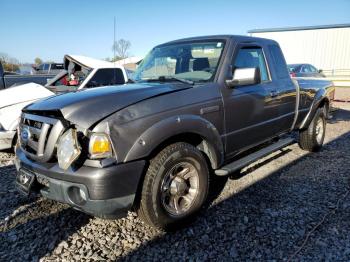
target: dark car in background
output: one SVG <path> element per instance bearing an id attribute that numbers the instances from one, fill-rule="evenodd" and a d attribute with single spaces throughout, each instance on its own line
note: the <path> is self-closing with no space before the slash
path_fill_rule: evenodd
<path id="1" fill-rule="evenodd" d="M 289 64 L 288 67 L 289 72 L 292 78 L 293 77 L 325 77 L 325 75 L 323 74 L 321 69 L 317 69 L 317 68 L 310 64 Z"/>

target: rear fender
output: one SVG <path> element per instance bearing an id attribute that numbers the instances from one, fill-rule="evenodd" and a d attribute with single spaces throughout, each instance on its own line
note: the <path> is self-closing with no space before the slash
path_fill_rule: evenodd
<path id="1" fill-rule="evenodd" d="M 155 124 L 146 130 L 135 142 L 125 157 L 124 162 L 131 161 L 149 156 L 157 147 L 167 140 L 178 135 L 189 133 L 199 135 L 203 140 L 199 147 L 200 150 L 204 151 L 210 160 L 211 164 L 214 169 L 219 167 L 222 163 L 224 158 L 224 149 L 220 135 L 214 125 L 205 119 L 195 115 L 179 115 L 179 116 L 167 118 Z"/>
<path id="2" fill-rule="evenodd" d="M 320 106 L 322 102 L 326 102 L 329 103 L 329 100 L 327 96 L 327 91 L 324 89 L 319 89 L 316 93 L 308 113 L 304 119 L 303 120 L 300 126 L 300 129 L 304 129 L 308 127 L 315 115 L 317 110 Z"/>

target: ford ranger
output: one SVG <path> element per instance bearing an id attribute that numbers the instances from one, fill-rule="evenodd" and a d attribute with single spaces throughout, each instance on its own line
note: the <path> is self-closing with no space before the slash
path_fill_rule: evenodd
<path id="1" fill-rule="evenodd" d="M 66 203 L 79 210 L 102 218 L 118 218 L 132 208 L 147 223 L 160 229 L 169 230 L 184 225 L 195 217 L 207 199 L 211 173 L 220 176 L 230 175 L 262 157 L 298 141 L 301 148 L 310 151 L 319 151 L 324 141 L 326 122 L 324 113 L 329 104 L 328 92 L 334 87 L 331 81 L 323 80 L 291 79 L 280 46 L 273 40 L 241 36 L 221 35 L 183 39 L 162 44 L 153 48 L 133 74 L 133 83 L 121 86 L 101 87 L 80 92 L 57 95 L 32 104 L 23 109 L 19 127 L 19 142 L 16 150 L 17 186 L 23 193 L 40 192 L 44 197 Z"/>

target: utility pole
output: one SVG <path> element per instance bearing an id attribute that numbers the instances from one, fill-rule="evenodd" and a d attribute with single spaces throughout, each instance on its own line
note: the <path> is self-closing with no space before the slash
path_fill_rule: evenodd
<path id="1" fill-rule="evenodd" d="M 115 54 L 116 50 L 115 51 L 116 37 L 116 18 L 114 15 L 114 33 L 113 48 L 113 61 L 115 61 L 115 56 L 116 58 Z"/>

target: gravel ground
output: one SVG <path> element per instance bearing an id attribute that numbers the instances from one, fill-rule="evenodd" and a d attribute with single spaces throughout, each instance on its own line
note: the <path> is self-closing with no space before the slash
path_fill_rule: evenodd
<path id="1" fill-rule="evenodd" d="M 350 193 L 348 195 L 350 171 L 350 105 L 344 103 L 338 104 L 342 109 L 337 110 L 327 126 L 326 144 L 321 152 L 313 154 L 304 153 L 296 144 L 267 157 L 253 164 L 244 171 L 245 176 L 238 178 L 231 178 L 226 181 L 217 181 L 216 189 L 218 193 L 209 207 L 192 226 L 174 233 L 161 233 L 147 226 L 132 213 L 126 218 L 113 221 L 93 218 L 61 204 L 39 197 L 25 198 L 16 191 L 13 185 L 15 169 L 9 158 L 14 157 L 9 154 L 0 154 L 0 261 L 57 261 L 88 260 L 92 261 L 109 260 L 187 260 L 191 261 L 214 260 L 241 260 L 286 261 L 290 258 L 294 261 L 350 261 Z M 220 184 L 224 184 L 224 189 L 219 193 Z M 291 256 L 303 245 L 300 251 L 293 257 Z"/>

